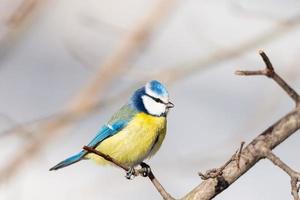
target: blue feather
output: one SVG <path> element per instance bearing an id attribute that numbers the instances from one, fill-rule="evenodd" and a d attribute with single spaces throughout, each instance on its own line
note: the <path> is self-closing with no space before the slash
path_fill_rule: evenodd
<path id="1" fill-rule="evenodd" d="M 88 145 L 88 146 L 93 148 L 95 147 L 104 140 L 109 137 L 119 132 L 127 123 L 127 122 L 123 120 L 120 120 L 114 123 L 115 124 L 109 125 L 112 127 L 110 127 L 107 125 L 103 126 L 99 132 L 96 136 Z"/>
<path id="2" fill-rule="evenodd" d="M 63 161 L 62 161 L 53 167 L 49 169 L 51 170 L 49 171 L 56 170 L 57 170 L 64 167 L 68 166 L 77 162 L 81 160 L 86 153 L 85 151 L 83 151 L 79 152 L 79 153 L 68 158 Z"/>
<path id="3" fill-rule="evenodd" d="M 168 93 L 165 87 L 160 82 L 156 80 L 151 80 L 153 81 L 149 82 L 150 86 L 150 89 L 153 91 L 157 94 L 163 96 L 167 96 L 168 94 Z"/>
<path id="4" fill-rule="evenodd" d="M 142 87 L 135 91 L 136 92 L 132 95 L 131 100 L 131 102 L 135 109 L 136 108 L 138 111 L 147 113 L 148 112 L 145 107 L 142 99 L 142 96 L 146 94 L 145 91 L 145 87 Z"/>

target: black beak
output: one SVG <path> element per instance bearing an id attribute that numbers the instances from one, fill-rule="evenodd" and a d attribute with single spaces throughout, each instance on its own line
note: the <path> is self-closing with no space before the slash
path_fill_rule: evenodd
<path id="1" fill-rule="evenodd" d="M 173 108 L 174 106 L 174 104 L 173 103 L 169 101 L 167 104 L 167 108 Z"/>

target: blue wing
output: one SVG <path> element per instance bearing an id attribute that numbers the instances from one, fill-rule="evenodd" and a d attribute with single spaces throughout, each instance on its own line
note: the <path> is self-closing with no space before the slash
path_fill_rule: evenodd
<path id="1" fill-rule="evenodd" d="M 108 124 L 103 126 L 97 134 L 95 138 L 88 144 L 88 146 L 94 148 L 105 139 L 114 135 L 124 128 L 132 119 L 138 111 L 129 104 L 125 104 L 118 112 L 115 113 L 109 121 Z"/>
<path id="2" fill-rule="evenodd" d="M 117 133 L 121 130 L 126 126 L 128 122 L 124 120 L 119 120 L 112 124 L 104 125 L 97 134 L 96 136 L 87 146 L 94 148 L 100 143 L 107 138 L 112 136 Z"/>
<path id="3" fill-rule="evenodd" d="M 100 143 L 107 138 L 117 133 L 123 128 L 126 126 L 127 122 L 128 121 L 120 120 L 118 121 L 111 125 L 106 125 L 102 127 L 96 136 L 88 145 L 90 147 L 94 148 Z M 56 170 L 70 165 L 75 163 L 83 159 L 87 152 L 84 149 L 77 154 L 66 159 L 56 165 L 49 170 Z"/>
<path id="4" fill-rule="evenodd" d="M 104 140 L 116 134 L 126 126 L 131 120 L 137 112 L 138 111 L 128 104 L 128 105 L 123 106 L 118 112 L 114 114 L 108 124 L 103 126 L 99 131 L 95 137 L 87 146 L 94 148 L 100 143 Z M 87 153 L 87 151 L 83 150 L 79 152 L 79 153 L 64 160 L 53 167 L 49 170 L 56 170 L 70 165 L 82 160 Z"/>

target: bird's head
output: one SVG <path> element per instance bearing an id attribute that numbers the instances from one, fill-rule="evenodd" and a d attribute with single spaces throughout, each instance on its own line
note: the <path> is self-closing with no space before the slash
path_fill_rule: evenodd
<path id="1" fill-rule="evenodd" d="M 131 99 L 131 100 L 133 104 L 138 110 L 154 116 L 166 116 L 169 110 L 169 109 L 174 107 L 174 104 L 169 101 L 169 96 L 168 92 L 163 84 L 162 85 L 159 81 L 153 80 L 149 82 L 145 85 L 145 86 L 135 91 Z"/>

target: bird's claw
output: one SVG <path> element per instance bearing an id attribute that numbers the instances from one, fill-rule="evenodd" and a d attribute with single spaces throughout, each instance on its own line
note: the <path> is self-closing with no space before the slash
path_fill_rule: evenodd
<path id="1" fill-rule="evenodd" d="M 150 166 L 143 162 L 140 164 L 140 165 L 142 169 L 141 168 L 142 172 L 142 176 L 145 177 L 149 177 L 147 176 L 151 173 L 151 169 Z"/>
<path id="2" fill-rule="evenodd" d="M 142 169 L 137 170 L 133 168 L 135 167 L 130 167 L 126 172 L 126 173 L 125 177 L 130 180 L 132 180 L 135 176 L 140 175 L 144 177 L 148 177 L 149 175 L 150 173 L 151 175 L 151 170 L 150 166 L 143 162 L 140 164 L 141 168 Z"/>
<path id="3" fill-rule="evenodd" d="M 134 168 L 132 167 L 131 166 L 128 170 L 127 172 L 126 170 L 126 174 L 125 177 L 130 180 L 131 180 L 135 177 L 136 173 Z"/>

